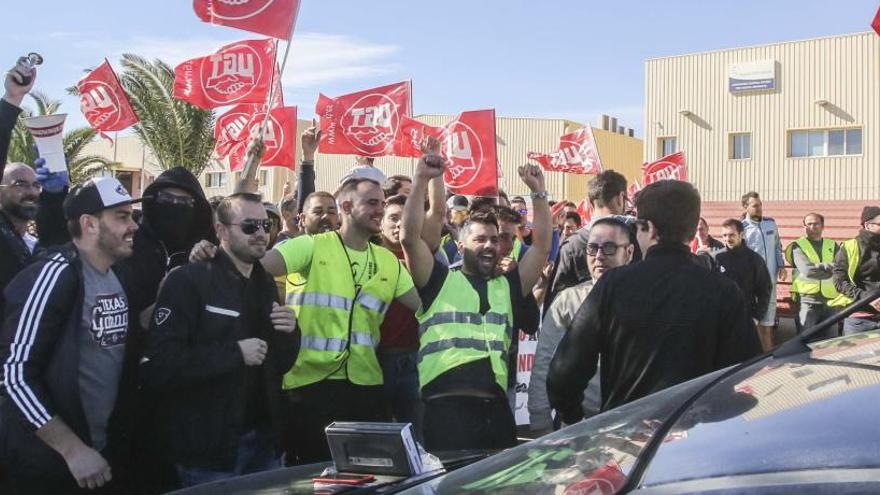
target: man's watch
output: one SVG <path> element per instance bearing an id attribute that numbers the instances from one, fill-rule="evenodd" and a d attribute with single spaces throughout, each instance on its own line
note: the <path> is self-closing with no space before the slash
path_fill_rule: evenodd
<path id="1" fill-rule="evenodd" d="M 540 199 L 547 199 L 549 195 L 548 195 L 547 191 L 543 191 L 539 192 L 531 192 L 529 197 L 533 200 Z"/>

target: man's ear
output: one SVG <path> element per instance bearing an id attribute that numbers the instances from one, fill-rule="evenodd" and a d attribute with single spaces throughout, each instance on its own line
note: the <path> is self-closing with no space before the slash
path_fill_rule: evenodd
<path id="1" fill-rule="evenodd" d="M 658 231 L 656 227 L 651 220 L 647 220 L 648 228 L 649 238 L 653 240 L 659 240 L 658 237 Z"/>

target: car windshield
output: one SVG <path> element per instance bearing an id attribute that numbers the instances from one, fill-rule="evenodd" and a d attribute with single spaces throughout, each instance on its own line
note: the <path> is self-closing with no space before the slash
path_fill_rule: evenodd
<path id="1" fill-rule="evenodd" d="M 503 494 L 539 493 L 611 493 L 623 485 L 636 460 L 663 421 L 680 405 L 722 372 L 718 371 L 615 409 L 536 440 L 499 454 L 404 493 L 480 493 Z"/>

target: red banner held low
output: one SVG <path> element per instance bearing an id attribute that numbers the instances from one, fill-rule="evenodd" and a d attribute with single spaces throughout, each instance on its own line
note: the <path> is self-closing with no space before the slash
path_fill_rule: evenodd
<path id="1" fill-rule="evenodd" d="M 236 28 L 281 39 L 290 40 L 299 10 L 299 0 L 193 0 L 193 8 L 197 16 L 204 22 Z"/>
<path id="2" fill-rule="evenodd" d="M 139 122 L 139 120 L 130 103 L 127 96 L 109 62 L 105 59 L 103 63 L 78 82 L 77 87 L 80 96 L 81 110 L 90 125 L 100 133 L 123 130 Z"/>
<path id="3" fill-rule="evenodd" d="M 333 98 L 321 94 L 315 111 L 320 117 L 322 135 L 319 147 L 320 152 L 328 154 L 350 154 L 371 157 L 392 155 L 402 116 L 411 116 L 411 90 L 409 82 L 402 82 Z"/>
<path id="4" fill-rule="evenodd" d="M 275 42 L 271 39 L 242 41 L 224 46 L 212 55 L 189 60 L 175 67 L 174 96 L 201 108 L 210 109 L 229 105 L 249 103 L 263 105 L 268 97 L 275 61 Z"/>
<path id="5" fill-rule="evenodd" d="M 586 126 L 573 133 L 567 134 L 561 137 L 557 150 L 551 154 L 528 152 L 528 158 L 538 162 L 545 170 L 579 174 L 598 174 L 603 170 L 591 126 Z"/>
<path id="6" fill-rule="evenodd" d="M 297 106 L 275 108 L 270 113 L 263 134 L 263 140 L 266 150 L 260 162 L 262 166 L 281 166 L 293 170 L 296 164 L 297 118 Z M 242 169 L 246 160 L 246 152 L 250 141 L 250 137 L 257 132 L 265 117 L 265 111 L 261 111 L 254 114 L 239 136 L 241 140 L 232 147 L 229 153 L 230 170 L 234 171 Z"/>
<path id="7" fill-rule="evenodd" d="M 444 179 L 448 189 L 455 194 L 494 197 L 498 195 L 498 171 L 496 147 L 495 110 L 465 111 L 455 120 L 446 125 L 441 139 L 443 152 L 448 161 Z"/>
<path id="8" fill-rule="evenodd" d="M 652 163 L 647 163 L 643 165 L 644 185 L 648 185 L 661 180 L 673 180 L 688 181 L 684 152 L 678 152 L 673 154 L 666 156 Z"/>

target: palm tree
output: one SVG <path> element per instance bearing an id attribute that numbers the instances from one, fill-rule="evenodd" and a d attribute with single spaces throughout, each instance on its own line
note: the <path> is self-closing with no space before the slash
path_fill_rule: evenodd
<path id="1" fill-rule="evenodd" d="M 123 70 L 119 75 L 121 84 L 127 92 L 131 103 L 140 120 L 133 130 L 153 153 L 162 169 L 167 169 L 176 166 L 183 166 L 197 176 L 209 163 L 214 146 L 214 115 L 212 111 L 199 108 L 173 97 L 174 69 L 166 63 L 157 59 L 152 62 L 134 54 L 124 54 L 121 62 Z"/>
<path id="2" fill-rule="evenodd" d="M 116 164 L 103 157 L 96 155 L 83 155 L 84 148 L 98 135 L 91 127 L 80 127 L 67 132 L 63 137 L 63 145 L 64 153 L 67 158 L 71 184 L 77 184 L 93 176 L 98 172 Z M 22 113 L 13 131 L 8 157 L 9 162 L 22 162 L 28 164 L 32 164 L 38 156 L 34 140 L 30 132 L 24 124 L 23 119 L 29 117 L 56 114 L 61 105 L 60 101 L 52 99 L 37 90 L 28 94 L 34 101 L 36 105 L 36 111 L 25 108 Z"/>

